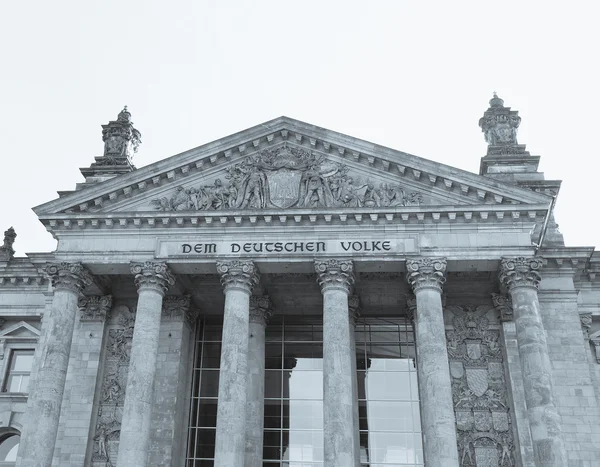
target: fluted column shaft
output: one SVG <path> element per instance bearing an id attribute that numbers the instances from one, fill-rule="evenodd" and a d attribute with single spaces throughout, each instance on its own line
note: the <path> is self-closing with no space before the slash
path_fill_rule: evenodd
<path id="1" fill-rule="evenodd" d="M 217 263 L 217 270 L 221 276 L 221 282 L 224 289 L 225 299 L 219 384 L 214 467 L 244 466 L 246 431 L 246 417 L 248 357 L 249 319 L 250 296 L 254 287 L 259 281 L 258 272 L 252 261 L 226 261 Z"/>
<path id="2" fill-rule="evenodd" d="M 138 290 L 138 300 L 124 404 L 117 461 L 117 467 L 147 467 L 147 459 L 150 443 L 151 419 L 153 395 L 159 339 L 159 333 L 163 298 L 169 286 L 174 284 L 175 280 L 165 263 L 145 262 L 145 263 L 131 263 L 131 271 L 135 278 L 135 283 Z"/>
<path id="3" fill-rule="evenodd" d="M 268 297 L 250 296 L 250 303 L 248 362 L 247 398 L 246 409 L 246 442 L 245 467 L 263 467 L 264 400 L 265 358 L 265 332 L 267 321 L 271 314 L 271 304 Z"/>
<path id="4" fill-rule="evenodd" d="M 357 456 L 358 431 L 355 422 L 355 410 L 357 402 L 355 398 L 356 386 L 353 382 L 356 378 L 355 356 L 353 342 L 354 330 L 350 322 L 348 298 L 354 284 L 353 264 L 351 260 L 333 260 L 315 261 L 315 267 L 323 296 L 323 356 L 324 422 L 324 467 L 352 467 L 360 465 L 360 460 Z"/>
<path id="5" fill-rule="evenodd" d="M 541 317 L 538 290 L 541 279 L 540 271 L 544 261 L 540 258 L 515 257 L 517 258 L 502 258 L 499 277 L 502 284 L 508 288 L 512 302 L 520 360 L 521 364 L 525 397 L 536 465 L 540 467 L 556 467 L 568 465 L 562 434 L 562 422 L 555 403 L 551 364 L 548 352 L 546 336 Z"/>
<path id="6" fill-rule="evenodd" d="M 442 287 L 445 282 L 446 264 L 445 258 L 421 258 L 407 261 L 407 280 L 414 292 L 416 299 L 416 309 L 414 318 L 418 376 L 421 407 L 424 456 L 425 464 L 429 467 L 459 467 L 455 419 L 444 323 L 442 301 Z"/>
<path id="7" fill-rule="evenodd" d="M 39 363 L 34 387 L 29 395 L 27 411 L 27 418 L 22 435 L 20 446 L 20 467 L 47 467 L 51 466 L 56 439 L 75 322 L 78 309 L 78 299 L 84 287 L 92 282 L 91 277 L 86 269 L 79 263 L 60 263 L 46 265 L 46 272 L 50 277 L 54 288 L 54 292 L 50 314 L 46 317 L 49 321 L 45 329 L 44 345 L 37 350 L 41 353 L 36 359 Z"/>

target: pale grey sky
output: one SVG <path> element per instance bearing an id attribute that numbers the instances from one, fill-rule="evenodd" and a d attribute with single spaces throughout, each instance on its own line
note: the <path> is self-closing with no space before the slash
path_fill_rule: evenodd
<path id="1" fill-rule="evenodd" d="M 0 134 L 1 174 L 0 233 L 13 224 L 17 232 L 16 253 L 54 250 L 55 242 L 29 208 L 56 198 L 57 190 L 71 190 L 82 179 L 78 168 L 88 166 L 102 152 L 101 125 L 113 119 L 126 104 L 144 141 L 133 163 L 140 167 L 279 116 L 284 115 L 477 173 L 486 148 L 478 123 L 494 90 L 523 118 L 518 140 L 533 154 L 542 156 L 540 167 L 548 179 L 564 180 L 556 211 L 557 220 L 569 246 L 600 246 L 596 202 L 600 116 L 598 49 L 600 45 L 599 4 L 593 1 L 442 1 L 424 2 L 399 0 L 379 1 L 138 1 L 106 0 L 99 2 L 38 0 L 31 2 L 3 2 L 0 24 Z"/>

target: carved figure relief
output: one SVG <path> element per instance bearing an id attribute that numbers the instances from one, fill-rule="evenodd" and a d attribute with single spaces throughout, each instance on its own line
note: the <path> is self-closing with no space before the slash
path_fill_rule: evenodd
<path id="1" fill-rule="evenodd" d="M 452 382 L 453 399 L 456 417 L 459 459 L 461 467 L 511 467 L 515 465 L 514 448 L 504 372 L 499 330 L 492 327 L 490 321 L 491 306 L 450 306 L 446 308 L 452 313 L 452 330 L 447 331 L 447 342 Z"/>
<path id="2" fill-rule="evenodd" d="M 165 211 L 176 211 L 191 210 L 202 211 L 236 209 L 346 207 L 388 207 L 418 205 L 424 201 L 420 192 L 406 192 L 399 186 L 382 183 L 377 189 L 373 183 L 364 183 L 354 179 L 349 175 L 347 166 L 298 148 L 284 146 L 276 149 L 266 150 L 226 169 L 227 186 L 221 179 L 216 179 L 213 184 L 188 188 L 179 185 L 170 197 L 162 197 L 151 201 L 153 208 Z"/>
<path id="3" fill-rule="evenodd" d="M 97 467 L 114 467 L 116 462 L 127 379 L 134 325 L 135 315 L 127 306 L 116 306 L 111 315 L 115 317 L 108 332 L 104 365 L 104 371 L 97 415 L 92 458 L 92 466 Z"/>

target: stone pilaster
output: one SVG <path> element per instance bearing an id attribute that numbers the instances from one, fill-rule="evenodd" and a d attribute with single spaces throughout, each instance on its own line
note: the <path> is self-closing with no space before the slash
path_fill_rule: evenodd
<path id="1" fill-rule="evenodd" d="M 359 396 L 358 382 L 357 365 L 357 358 L 355 332 L 356 323 L 360 316 L 360 299 L 358 295 L 351 295 L 348 299 L 349 310 L 351 350 L 352 356 L 352 368 L 351 372 L 352 376 L 354 408 L 353 412 L 354 432 L 356 435 L 354 441 L 355 457 L 360 462 L 361 449 L 360 444 L 360 429 L 359 406 L 358 402 Z M 360 356 L 364 359 L 364 354 Z"/>
<path id="2" fill-rule="evenodd" d="M 79 297 L 83 289 L 92 282 L 89 272 L 79 263 L 58 263 L 46 265 L 46 272 L 51 279 L 54 291 L 50 313 L 45 317 L 43 345 L 36 351 L 42 353 L 36 359 L 39 363 L 36 378 L 36 383 L 29 395 L 26 420 L 20 444 L 20 467 L 51 466 L 57 434 L 74 329 Z"/>
<path id="3" fill-rule="evenodd" d="M 414 318 L 417 359 L 417 370 L 419 382 L 425 464 L 429 467 L 455 467 L 459 466 L 454 411 L 442 303 L 442 287 L 446 280 L 446 258 L 420 258 L 407 261 L 406 270 L 407 281 L 413 290 L 416 298 L 416 307 Z"/>
<path id="4" fill-rule="evenodd" d="M 105 330 L 106 321 L 112 307 L 112 295 L 80 297 L 78 304 L 80 315 L 79 322 L 75 324 L 68 370 L 69 380 L 78 383 L 67 385 L 64 392 L 56 447 L 53 458 L 53 467 L 68 465 L 85 464 L 86 452 L 93 443 L 88 442 L 93 436 L 91 422 L 94 409 L 94 400 L 98 380 L 100 364 L 100 357 Z"/>
<path id="5" fill-rule="evenodd" d="M 136 317 L 132 341 L 132 346 L 119 443 L 119 450 L 117 458 L 117 467 L 143 467 L 148 465 L 147 459 L 150 443 L 151 421 L 153 395 L 159 340 L 159 333 L 163 298 L 170 285 L 174 284 L 175 280 L 166 264 L 158 262 L 131 263 L 131 269 L 138 292 L 138 299 Z"/>
<path id="6" fill-rule="evenodd" d="M 349 297 L 355 282 L 352 260 L 328 259 L 330 260 L 315 260 L 315 268 L 323 296 L 323 371 L 324 393 L 324 467 L 352 467 L 360 465 L 360 460 L 357 456 L 358 431 L 355 425 L 355 413 L 357 402 L 355 397 L 356 389 L 356 356 L 352 346 L 354 328 L 350 321 L 349 304 Z"/>
<path id="7" fill-rule="evenodd" d="M 217 261 L 217 270 L 221 277 L 221 282 L 224 289 L 225 299 L 218 398 L 217 421 L 215 449 L 215 467 L 243 466 L 245 454 L 247 385 L 250 300 L 253 288 L 259 283 L 259 275 L 253 261 Z"/>
<path id="8" fill-rule="evenodd" d="M 188 394 L 189 388 L 189 371 L 188 366 L 192 343 L 193 328 L 197 314 L 191 303 L 190 295 L 176 296 L 164 296 L 159 335 L 159 345 L 152 414 L 151 444 L 148 465 L 171 465 L 176 466 L 183 465 L 185 457 L 185 447 L 187 440 L 187 432 L 186 427 L 183 423 L 189 404 Z"/>
<path id="9" fill-rule="evenodd" d="M 246 440 L 245 467 L 263 467 L 263 462 L 264 400 L 265 358 L 265 331 L 268 320 L 272 313 L 270 299 L 266 296 L 250 296 L 248 361 L 247 400 L 246 409 Z"/>
<path id="10" fill-rule="evenodd" d="M 557 467 L 567 465 L 566 453 L 562 437 L 562 422 L 556 406 L 553 385 L 552 372 L 545 332 L 542 322 L 538 293 L 541 276 L 540 272 L 543 265 L 543 259 L 536 257 L 501 258 L 499 277 L 500 281 L 509 291 L 512 301 L 520 359 L 523 373 L 523 384 L 536 464 L 543 467 Z"/>

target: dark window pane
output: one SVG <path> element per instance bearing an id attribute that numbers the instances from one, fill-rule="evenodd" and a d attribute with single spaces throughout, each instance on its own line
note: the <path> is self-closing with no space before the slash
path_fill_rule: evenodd
<path id="1" fill-rule="evenodd" d="M 264 428 L 281 428 L 281 419 L 282 413 L 281 400 L 265 400 L 264 411 Z"/>
<path id="2" fill-rule="evenodd" d="M 216 431 L 213 429 L 197 429 L 195 443 L 196 441 L 195 458 L 214 458 L 215 441 L 215 437 Z"/>
<path id="3" fill-rule="evenodd" d="M 200 377 L 201 378 L 200 385 L 200 397 L 218 397 L 219 374 L 219 370 L 202 370 Z"/>
<path id="4" fill-rule="evenodd" d="M 264 430 L 263 451 L 263 460 L 280 460 L 281 444 L 281 431 Z"/>
<path id="5" fill-rule="evenodd" d="M 281 370 L 265 370 L 265 375 L 264 398 L 282 398 L 282 374 L 283 374 Z"/>
<path id="6" fill-rule="evenodd" d="M 217 342 L 204 342 L 202 349 L 202 355 L 201 359 L 203 368 L 213 368 L 217 369 L 220 368 L 221 343 Z"/>

